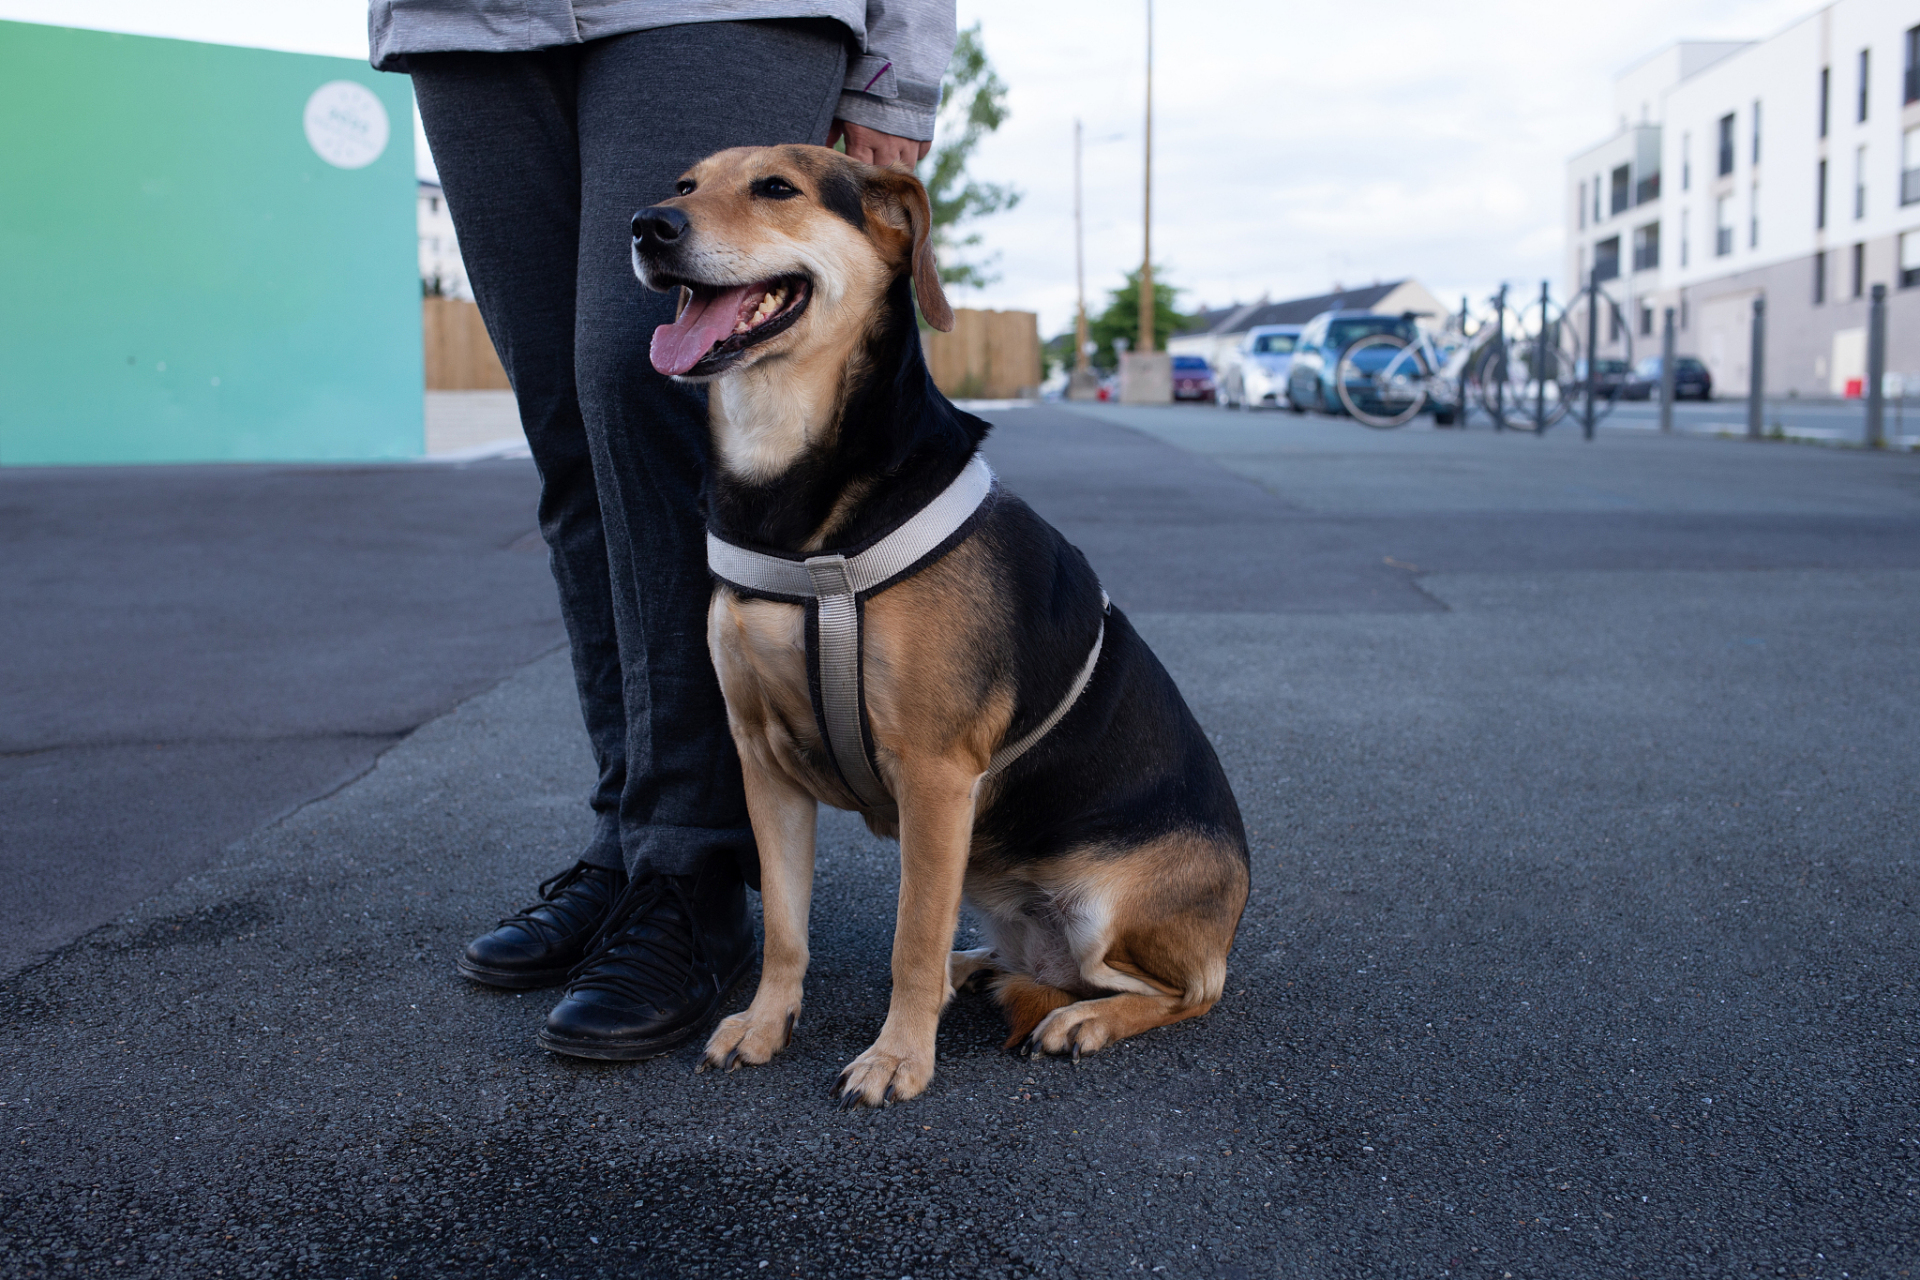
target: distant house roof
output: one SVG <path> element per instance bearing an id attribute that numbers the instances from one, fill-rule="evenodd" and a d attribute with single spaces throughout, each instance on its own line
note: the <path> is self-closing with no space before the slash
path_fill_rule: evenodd
<path id="1" fill-rule="evenodd" d="M 1256 326 L 1282 324 L 1303 324 L 1322 312 L 1335 309 L 1368 310 L 1406 282 L 1397 280 L 1337 292 L 1278 302 L 1261 302 L 1205 311 L 1194 317 L 1198 324 L 1176 336 L 1209 335 L 1219 336 L 1244 332 Z"/>

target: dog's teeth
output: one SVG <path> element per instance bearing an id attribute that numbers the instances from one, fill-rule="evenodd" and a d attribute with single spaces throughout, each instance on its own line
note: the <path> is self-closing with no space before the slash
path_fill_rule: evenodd
<path id="1" fill-rule="evenodd" d="M 733 331 L 735 333 L 743 333 L 748 331 L 750 326 L 744 321 L 737 321 Z"/>

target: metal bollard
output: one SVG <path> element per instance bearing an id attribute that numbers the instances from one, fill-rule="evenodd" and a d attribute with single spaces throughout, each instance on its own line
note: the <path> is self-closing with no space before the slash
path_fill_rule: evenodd
<path id="1" fill-rule="evenodd" d="M 1755 441 L 1763 438 L 1764 421 L 1765 351 L 1765 296 L 1755 296 L 1752 309 L 1749 401 L 1748 408 L 1748 438 Z"/>
<path id="2" fill-rule="evenodd" d="M 1668 307 L 1664 311 L 1662 343 L 1659 430 L 1663 433 L 1671 434 L 1674 427 L 1674 414 L 1673 405 L 1676 384 L 1675 355 L 1676 341 L 1674 308 Z"/>
<path id="3" fill-rule="evenodd" d="M 1884 416 L 1885 352 L 1886 344 L 1886 288 L 1884 284 L 1875 284 L 1871 287 L 1868 332 L 1866 380 L 1866 445 L 1879 449 L 1885 445 Z"/>

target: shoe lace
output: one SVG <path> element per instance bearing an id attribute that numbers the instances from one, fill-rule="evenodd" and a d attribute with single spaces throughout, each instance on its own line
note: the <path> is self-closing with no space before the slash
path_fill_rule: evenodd
<path id="1" fill-rule="evenodd" d="M 568 991 L 595 989 L 611 992 L 628 1001 L 662 1006 L 686 992 L 697 969 L 713 966 L 706 941 L 695 924 L 693 903 L 686 887 L 677 877 L 662 876 L 630 881 L 587 950 L 587 955 L 570 973 Z"/>
<path id="2" fill-rule="evenodd" d="M 551 945 L 578 931 L 587 923 L 596 908 L 586 895 L 565 895 L 568 889 L 591 873 L 598 872 L 612 876 L 613 871 L 582 860 L 567 870 L 541 883 L 538 888 L 541 901 L 499 921 L 499 927 L 515 926 L 538 937 L 543 945 Z"/>

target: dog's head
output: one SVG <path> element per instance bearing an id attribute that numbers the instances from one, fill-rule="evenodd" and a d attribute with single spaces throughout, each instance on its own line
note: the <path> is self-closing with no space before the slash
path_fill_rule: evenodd
<path id="1" fill-rule="evenodd" d="M 725 150 L 702 160 L 677 181 L 675 196 L 636 214 L 632 222 L 634 267 L 641 281 L 653 290 L 682 290 L 677 319 L 655 331 L 650 353 L 661 373 L 688 379 L 712 378 L 782 354 L 854 336 L 868 329 L 895 280 L 910 272 L 922 313 L 934 327 L 948 331 L 954 322 L 933 259 L 929 200 L 919 180 L 904 171 L 867 165 L 827 148 L 793 145 Z"/>

